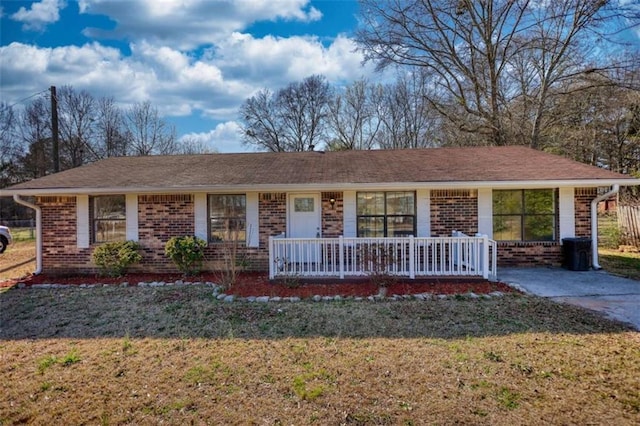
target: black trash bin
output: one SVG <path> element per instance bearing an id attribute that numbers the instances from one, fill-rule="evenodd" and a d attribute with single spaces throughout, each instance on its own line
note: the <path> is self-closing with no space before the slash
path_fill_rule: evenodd
<path id="1" fill-rule="evenodd" d="M 563 246 L 563 267 L 570 270 L 577 271 L 588 271 L 591 266 L 591 244 L 592 242 L 590 238 L 562 238 Z"/>

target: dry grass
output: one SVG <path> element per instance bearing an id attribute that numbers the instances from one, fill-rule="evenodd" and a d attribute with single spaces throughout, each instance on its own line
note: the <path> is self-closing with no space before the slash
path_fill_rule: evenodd
<path id="1" fill-rule="evenodd" d="M 602 267 L 606 270 L 617 275 L 631 278 L 636 280 L 640 280 L 640 252 L 627 250 L 623 251 L 612 249 L 599 249 L 599 260 Z"/>
<path id="2" fill-rule="evenodd" d="M 32 239 L 31 241 L 16 241 L 12 244 L 8 246 L 4 253 L 0 254 L 0 281 L 22 277 L 31 273 L 35 270 L 35 258 L 36 256 L 35 243 Z"/>
<path id="3" fill-rule="evenodd" d="M 426 302 L 340 303 L 226 303 L 213 300 L 207 287 L 165 288 L 13 289 L 0 295 L 0 380 L 4 385 L 0 406 L 0 424 L 344 424 L 365 425 L 374 424 L 637 424 L 640 418 L 640 335 L 619 324 L 583 310 L 533 297 L 513 296 L 488 300 L 451 299 Z"/>

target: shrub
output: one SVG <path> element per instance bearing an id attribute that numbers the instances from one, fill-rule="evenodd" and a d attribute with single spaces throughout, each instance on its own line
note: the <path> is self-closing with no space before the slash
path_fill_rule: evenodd
<path id="1" fill-rule="evenodd" d="M 204 258 L 204 249 L 206 245 L 205 241 L 195 236 L 180 236 L 173 237 L 165 244 L 165 255 L 171 259 L 179 270 L 186 275 L 193 275 L 197 274 L 201 271 Z"/>
<path id="2" fill-rule="evenodd" d="M 142 258 L 138 251 L 140 248 L 139 244 L 133 241 L 126 241 L 122 242 L 110 242 L 102 244 L 95 249 L 92 256 L 95 263 L 100 269 L 101 275 L 116 276 L 120 276 L 124 274 L 129 266 L 140 261 Z"/>

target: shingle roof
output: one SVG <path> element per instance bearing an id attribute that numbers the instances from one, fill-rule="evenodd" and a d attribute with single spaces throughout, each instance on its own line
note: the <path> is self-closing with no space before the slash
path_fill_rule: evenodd
<path id="1" fill-rule="evenodd" d="M 132 157 L 111 158 L 6 188 L 13 193 L 19 190 L 68 190 L 84 188 L 109 188 L 166 189 L 248 186 L 306 185 L 313 184 L 336 188 L 341 184 L 381 184 L 404 183 L 483 182 L 586 180 L 613 180 L 638 184 L 631 177 L 580 163 L 558 156 L 519 146 L 503 147 L 438 148 L 420 149 L 325 152 L 264 153 L 243 153 Z"/>

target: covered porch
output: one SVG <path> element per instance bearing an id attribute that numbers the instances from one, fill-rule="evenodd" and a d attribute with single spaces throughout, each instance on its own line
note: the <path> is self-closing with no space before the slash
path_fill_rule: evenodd
<path id="1" fill-rule="evenodd" d="M 485 236 L 470 236 L 454 232 L 453 237 L 416 237 L 354 238 L 341 237 L 333 238 L 297 238 L 269 237 L 269 278 L 295 277 L 336 278 L 388 275 L 411 278 L 431 276 L 462 277 L 472 276 L 492 279 L 496 277 L 497 251 L 496 242 Z"/>

